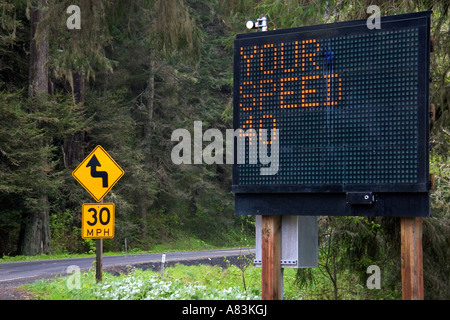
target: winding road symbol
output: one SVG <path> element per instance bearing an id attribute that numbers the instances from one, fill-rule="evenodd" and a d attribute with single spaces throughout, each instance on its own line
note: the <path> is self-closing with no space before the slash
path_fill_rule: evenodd
<path id="1" fill-rule="evenodd" d="M 92 177 L 97 178 L 102 178 L 102 183 L 103 188 L 107 188 L 108 186 L 108 173 L 105 171 L 97 171 L 97 168 L 95 167 L 101 167 L 101 165 L 96 156 L 94 154 L 91 159 L 86 166 L 87 167 L 91 167 L 91 171 L 90 172 Z"/>
<path id="2" fill-rule="evenodd" d="M 78 166 L 72 173 L 72 175 L 91 195 L 99 203 L 104 197 L 124 174 L 123 170 L 106 151 L 99 144 Z"/>

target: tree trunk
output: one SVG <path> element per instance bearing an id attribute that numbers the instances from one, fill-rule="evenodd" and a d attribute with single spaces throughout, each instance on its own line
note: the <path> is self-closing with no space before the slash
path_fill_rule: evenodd
<path id="1" fill-rule="evenodd" d="M 152 134 L 153 124 L 154 103 L 155 91 L 155 75 L 156 63 L 153 54 L 150 54 L 150 72 L 149 76 L 146 90 L 145 94 L 147 111 L 147 120 L 144 126 L 144 144 L 148 147 L 151 143 L 150 139 Z"/>
<path id="2" fill-rule="evenodd" d="M 31 30 L 29 72 L 29 95 L 34 105 L 35 112 L 39 111 L 40 107 L 45 100 L 48 93 L 48 53 L 49 49 L 48 38 L 48 27 L 44 19 L 46 12 L 46 0 L 37 0 L 30 3 L 31 18 L 30 20 Z M 21 241 L 19 250 L 21 254 L 28 255 L 35 255 L 41 253 L 49 253 L 51 249 L 50 227 L 49 220 L 49 207 L 47 191 L 44 186 L 41 190 L 36 190 L 38 201 L 35 211 L 28 214 L 24 221 Z M 40 175 L 36 178 L 43 182 L 38 185 L 46 185 L 45 180 L 48 179 L 46 171 L 48 167 L 48 161 L 46 151 L 44 151 L 40 160 L 41 168 Z M 47 143 L 43 137 L 39 146 L 46 150 Z"/>
<path id="3" fill-rule="evenodd" d="M 49 224 L 49 220 L 48 199 L 46 195 L 43 195 L 41 199 L 41 205 L 45 206 L 44 208 L 40 208 L 28 215 L 27 219 L 25 223 L 22 241 L 22 246 L 20 252 L 21 254 L 26 255 L 47 254 L 51 252 L 51 240 Z"/>
<path id="4" fill-rule="evenodd" d="M 83 160 L 84 155 L 83 148 L 83 144 L 85 137 L 84 132 L 77 132 L 73 134 L 65 137 L 64 142 L 63 150 L 64 156 L 64 162 L 65 168 L 70 169 L 74 169 L 77 164 Z M 73 75 L 73 92 L 76 104 L 80 103 L 84 105 L 85 97 L 85 79 L 83 74 L 75 72 Z"/>
<path id="5" fill-rule="evenodd" d="M 31 2 L 30 7 L 31 14 L 30 19 L 31 31 L 30 35 L 31 39 L 30 46 L 29 77 L 29 96 L 32 98 L 38 98 L 48 93 L 48 56 L 49 46 L 47 36 L 48 38 L 48 27 L 45 22 L 41 23 L 46 13 L 46 0 L 36 0 Z"/>
<path id="6" fill-rule="evenodd" d="M 150 59 L 150 67 L 149 77 L 147 81 L 147 87 L 144 95 L 146 102 L 146 120 L 144 123 L 143 130 L 142 147 L 144 150 L 144 154 L 146 158 L 146 163 L 149 164 L 151 163 L 151 143 L 154 124 L 153 123 L 154 104 L 155 90 L 155 74 L 156 64 L 153 52 L 149 53 Z M 143 244 L 146 244 L 147 238 L 147 216 L 149 205 L 148 195 L 144 193 L 144 195 L 140 197 L 139 203 L 140 221 L 140 226 L 141 240 Z"/>
<path id="7" fill-rule="evenodd" d="M 147 202 L 144 198 L 140 206 L 140 226 L 141 242 L 144 247 L 147 247 L 147 213 L 148 209 Z"/>

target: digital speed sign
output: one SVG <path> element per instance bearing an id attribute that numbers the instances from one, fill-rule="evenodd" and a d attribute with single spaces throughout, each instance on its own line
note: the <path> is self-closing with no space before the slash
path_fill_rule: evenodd
<path id="1" fill-rule="evenodd" d="M 234 54 L 234 129 L 241 129 L 245 143 L 235 144 L 235 163 L 233 167 L 233 191 L 235 195 L 237 214 L 354 215 L 429 216 L 429 93 L 430 11 L 410 14 L 381 17 L 381 29 L 368 29 L 365 20 L 236 35 Z M 271 163 L 264 161 L 250 161 L 261 159 L 263 149 L 270 157 Z"/>

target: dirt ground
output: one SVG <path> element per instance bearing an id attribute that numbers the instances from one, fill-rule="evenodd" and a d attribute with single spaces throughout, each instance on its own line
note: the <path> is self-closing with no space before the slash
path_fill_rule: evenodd
<path id="1" fill-rule="evenodd" d="M 24 289 L 16 288 L 6 288 L 4 289 L 0 289 L 0 300 L 30 300 L 34 298 L 32 294 L 28 292 Z"/>

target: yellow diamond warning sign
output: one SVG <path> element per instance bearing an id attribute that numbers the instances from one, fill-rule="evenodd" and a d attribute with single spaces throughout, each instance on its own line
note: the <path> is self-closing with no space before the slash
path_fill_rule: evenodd
<path id="1" fill-rule="evenodd" d="M 92 196 L 99 203 L 103 198 L 111 189 L 123 175 L 125 173 L 122 169 L 106 151 L 99 145 L 79 164 L 79 165 L 72 173 L 72 175 Z"/>

